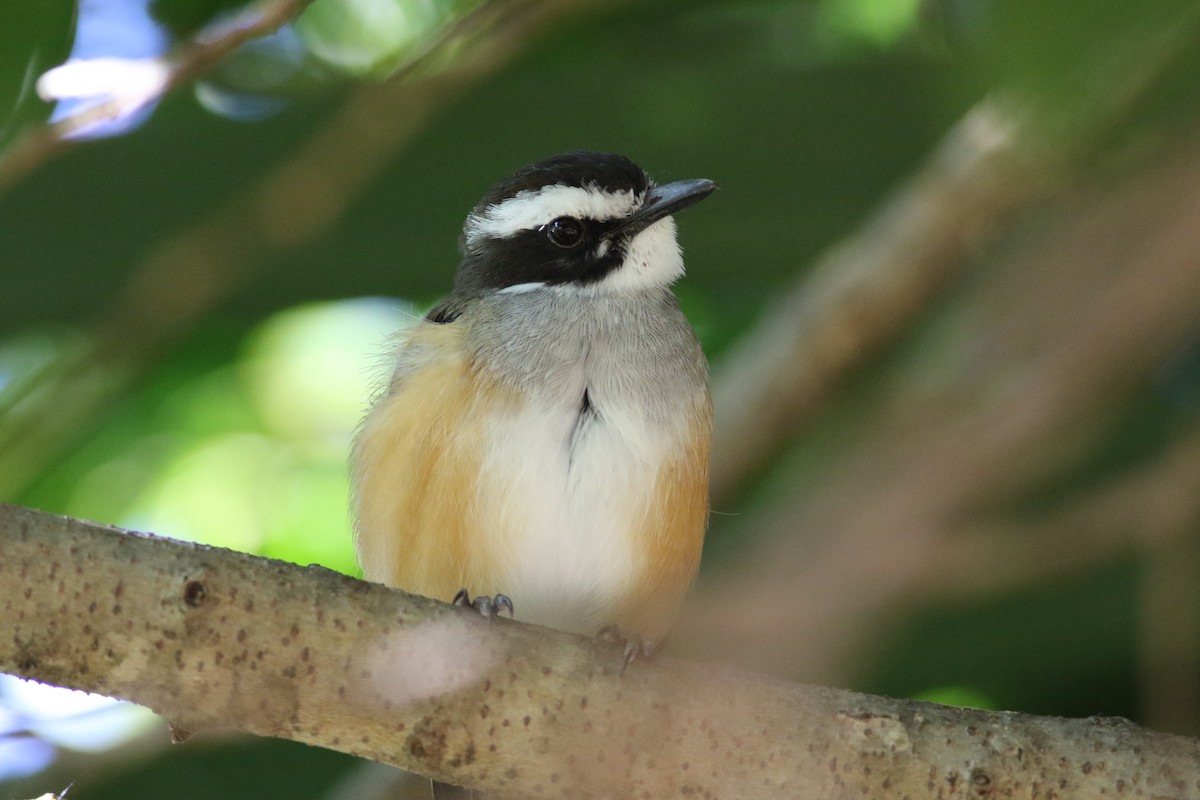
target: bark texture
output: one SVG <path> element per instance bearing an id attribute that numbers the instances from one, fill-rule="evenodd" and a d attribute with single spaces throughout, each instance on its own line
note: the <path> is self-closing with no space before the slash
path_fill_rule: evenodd
<path id="1" fill-rule="evenodd" d="M 167 717 L 180 737 L 203 728 L 232 728 L 341 750 L 510 798 L 546 797 L 697 798 L 1192 798 L 1200 796 L 1200 741 L 1148 731 L 1122 719 L 1061 719 L 959 709 L 776 681 L 729 669 L 662 658 L 635 663 L 621 676 L 622 648 L 502 620 L 489 622 L 469 612 L 326 571 L 145 535 L 0 504 L 0 669 L 20 676 L 132 700 Z"/>

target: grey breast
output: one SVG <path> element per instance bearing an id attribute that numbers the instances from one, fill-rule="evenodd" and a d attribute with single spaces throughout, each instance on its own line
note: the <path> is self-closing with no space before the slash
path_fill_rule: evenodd
<path id="1" fill-rule="evenodd" d="M 697 339 L 669 288 L 631 294 L 586 296 L 567 289 L 545 288 L 521 294 L 495 294 L 481 298 L 471 315 L 466 344 L 473 361 L 505 383 L 555 402 L 578 402 L 582 387 L 587 389 L 593 402 L 636 408 L 648 419 L 673 418 L 707 401 L 707 367 Z"/>

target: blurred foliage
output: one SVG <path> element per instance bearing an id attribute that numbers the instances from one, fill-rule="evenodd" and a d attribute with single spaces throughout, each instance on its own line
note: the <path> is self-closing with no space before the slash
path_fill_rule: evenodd
<path id="1" fill-rule="evenodd" d="M 385 337 L 406 322 L 397 303 L 367 300 L 298 308 L 277 314 L 236 343 L 240 352 L 181 354 L 182 369 L 168 367 L 111 418 L 105 429 L 29 494 L 28 503 L 86 518 L 110 520 L 136 529 L 354 572 L 346 508 L 346 442 L 360 418 L 369 390 L 368 357 L 381 350 Z M 215 336 L 191 345 L 206 350 L 218 343 Z"/>
<path id="2" fill-rule="evenodd" d="M 0 147 L 4 146 L 21 130 L 48 117 L 50 109 L 37 98 L 34 88 L 37 78 L 48 69 L 63 61 L 70 49 L 75 21 L 75 3 L 71 0 L 45 0 L 45 2 L 8 4 L 0 14 L 0 29 L 4 44 L 0 49 Z"/>
<path id="3" fill-rule="evenodd" d="M 355 764 L 355 760 L 339 753 L 281 740 L 210 736 L 145 759 L 138 764 L 134 780 L 123 774 L 113 775 L 88 784 L 89 795 L 97 797 L 120 797 L 126 800 L 155 800 L 167 796 L 180 800 L 211 800 L 215 797 L 243 797 L 252 792 L 260 797 L 323 797 Z M 257 777 L 247 775 L 248 771 L 256 773 Z"/>
<path id="4" fill-rule="evenodd" d="M 296 29 L 313 55 L 334 69 L 348 76 L 380 75 L 388 73 L 416 48 L 423 46 L 438 29 L 452 19 L 465 13 L 478 4 L 477 0 L 433 2 L 425 0 L 318 0 L 297 20 Z"/>
<path id="5" fill-rule="evenodd" d="M 1020 710 L 1032 713 L 1080 717 L 1137 707 L 1134 644 L 1137 614 L 1130 598 L 1137 592 L 1134 572 L 1127 566 L 1053 586 L 1043 586 L 1019 595 L 939 610 L 912 621 L 895 638 L 904 645 L 891 650 L 873 678 L 885 693 L 973 707 L 1012 711 L 1014 699 L 1020 698 Z M 938 675 L 942 686 L 929 686 L 930 675 Z"/>
<path id="6" fill-rule="evenodd" d="M 450 103 L 357 198 L 331 232 L 251 273 L 126 393 L 101 408 L 63 456 L 8 501 L 354 573 L 346 511 L 346 450 L 384 353 L 386 335 L 449 288 L 456 262 L 455 243 L 464 214 L 493 180 L 528 161 L 575 147 L 625 152 L 662 179 L 711 177 L 723 190 L 680 222 L 690 272 L 678 291 L 714 362 L 820 251 L 853 231 L 885 195 L 916 168 L 963 112 L 991 91 L 1028 90 L 1050 105 L 1076 103 L 1102 59 L 1120 59 L 1139 36 L 1194 4 L 1068 0 L 653 0 L 591 9 L 554 28 L 516 60 Z M 63 153 L 0 196 L 0 410 L 16 408 L 31 381 L 85 350 L 90 328 L 154 245 L 221 208 L 310 141 L 363 81 L 380 80 L 479 3 L 432 0 L 317 0 L 293 25 L 244 49 L 193 87 L 169 96 L 136 131 Z M 1136 715 L 1134 569 L 1127 563 L 1077 580 L 921 614 L 894 627 L 857 674 L 858 688 L 1042 713 Z M 741 512 L 796 492 L 795 477 L 820 475 L 885 401 L 897 373 L 928 375 L 943 365 L 957 329 L 932 312 L 898 345 L 862 368 L 759 486 L 713 522 L 705 569 L 713 572 L 748 544 Z M 195 796 L 321 797 L 348 760 L 292 745 L 211 743 L 180 748 L 77 789 L 88 797 Z M 1031 513 L 1155 451 L 1196 411 L 1200 358 L 1182 352 L 1079 470 L 1048 482 L 1012 513 Z M 76 7 L 48 1 L 16 4 L 0 13 L 0 145 L 45 119 L 52 109 L 31 93 L 38 74 L 66 58 Z M 1200 55 L 1192 30 L 1188 42 L 1141 101 L 1108 130 L 1089 171 L 1111 174 L 1196 120 Z M 240 0 L 152 0 L 149 12 L 174 38 L 212 29 L 246 4 Z M 138 0 L 80 0 L 83 15 Z"/>
<path id="7" fill-rule="evenodd" d="M 159 22 L 176 38 L 188 37 L 212 22 L 220 16 L 243 8 L 249 4 L 252 0 L 151 0 L 149 7 L 152 16 Z"/>

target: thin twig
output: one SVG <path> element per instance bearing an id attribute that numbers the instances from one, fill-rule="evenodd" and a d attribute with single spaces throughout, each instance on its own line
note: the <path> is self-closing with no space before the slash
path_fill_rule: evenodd
<path id="1" fill-rule="evenodd" d="M 168 60 L 169 68 L 165 82 L 154 95 L 145 99 L 145 104 L 155 102 L 178 87 L 189 84 L 213 68 L 242 45 L 275 31 L 298 16 L 314 0 L 273 0 L 252 5 L 239 12 L 237 18 L 221 28 L 219 35 L 193 41 Z M 111 100 L 88 106 L 69 116 L 31 131 L 12 144 L 0 159 L 0 195 L 51 158 L 61 155 L 81 142 L 70 137 L 75 133 L 96 124 L 116 119 L 129 113 L 127 106 L 119 100 Z"/>

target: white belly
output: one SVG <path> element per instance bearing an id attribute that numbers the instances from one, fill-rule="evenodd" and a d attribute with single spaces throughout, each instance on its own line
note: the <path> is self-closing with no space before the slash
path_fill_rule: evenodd
<path id="1" fill-rule="evenodd" d="M 644 567 L 638 545 L 665 446 L 663 433 L 651 430 L 645 421 L 615 409 L 585 415 L 581 423 L 578 403 L 497 416 L 490 425 L 489 454 L 482 467 L 495 490 L 481 499 L 480 519 L 497 521 L 493 556 L 501 566 L 498 586 L 514 601 L 516 618 L 559 629 L 589 634 L 615 619 L 616 608 L 637 581 Z"/>

